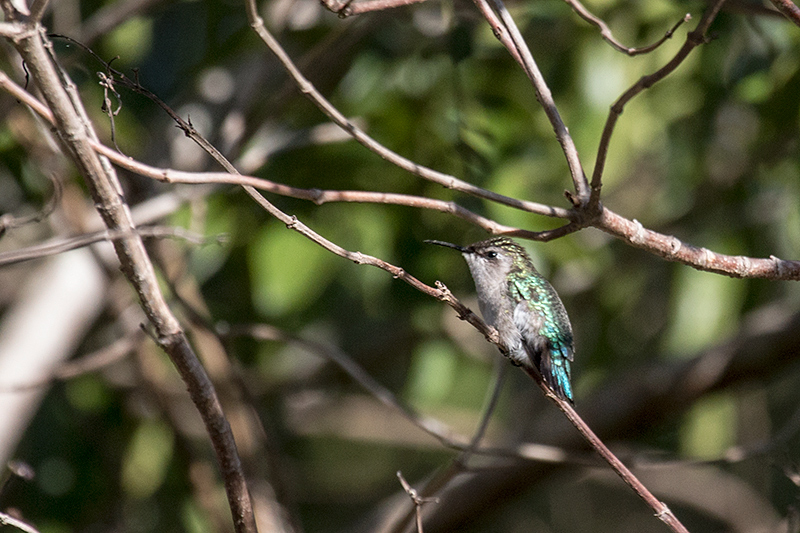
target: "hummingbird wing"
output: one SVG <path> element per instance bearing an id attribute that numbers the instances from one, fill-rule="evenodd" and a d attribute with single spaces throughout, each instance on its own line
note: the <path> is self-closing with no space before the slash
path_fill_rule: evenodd
<path id="1" fill-rule="evenodd" d="M 544 278 L 524 279 L 518 277 L 509 281 L 509 291 L 512 298 L 517 302 L 513 314 L 513 321 L 521 335 L 525 351 L 552 390 L 563 399 L 573 402 L 573 395 L 571 385 L 571 363 L 574 357 L 574 343 L 572 329 L 563 304 L 554 289 Z"/>

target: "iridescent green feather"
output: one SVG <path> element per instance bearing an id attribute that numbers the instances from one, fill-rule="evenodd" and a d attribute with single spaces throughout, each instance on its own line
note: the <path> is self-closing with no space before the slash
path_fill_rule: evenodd
<path id="1" fill-rule="evenodd" d="M 571 385 L 571 362 L 573 358 L 573 334 L 564 306 L 553 287 L 537 272 L 529 258 L 521 247 L 510 241 L 497 244 L 514 252 L 515 268 L 509 275 L 508 285 L 511 298 L 517 302 L 526 301 L 531 312 L 530 326 L 534 327 L 533 336 L 523 334 L 526 350 L 548 384 L 556 393 L 572 402 L 573 396 Z M 518 324 L 519 328 L 524 331 L 524 324 Z"/>

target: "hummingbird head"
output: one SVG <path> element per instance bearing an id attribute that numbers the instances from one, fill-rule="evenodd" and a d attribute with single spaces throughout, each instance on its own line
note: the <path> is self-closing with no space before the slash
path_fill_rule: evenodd
<path id="1" fill-rule="evenodd" d="M 530 258 L 524 248 L 509 238 L 503 237 L 497 237 L 478 242 L 465 247 L 441 241 L 429 240 L 425 242 L 455 249 L 460 251 L 469 265 L 473 278 L 477 281 L 489 278 L 506 278 L 512 271 L 536 273 L 536 271 Z"/>

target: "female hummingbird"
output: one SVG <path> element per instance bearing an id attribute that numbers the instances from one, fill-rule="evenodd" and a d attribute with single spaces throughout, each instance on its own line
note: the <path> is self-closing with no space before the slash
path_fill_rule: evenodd
<path id="1" fill-rule="evenodd" d="M 480 310 L 486 322 L 496 328 L 502 341 L 509 349 L 508 357 L 516 364 L 536 367 L 548 385 L 559 397 L 574 403 L 571 382 L 571 364 L 573 360 L 574 344 L 572 328 L 564 305 L 550 283 L 537 271 L 525 249 L 511 239 L 504 237 L 497 237 L 464 247 L 446 242 L 431 240 L 425 242 L 459 250 L 467 262 L 476 287 Z"/>

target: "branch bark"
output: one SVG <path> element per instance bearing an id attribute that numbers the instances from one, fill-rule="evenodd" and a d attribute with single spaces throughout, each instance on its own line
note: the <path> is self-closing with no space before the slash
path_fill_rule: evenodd
<path id="1" fill-rule="evenodd" d="M 74 87 L 65 74 L 58 69 L 43 27 L 35 22 L 24 25 L 24 30 L 12 38 L 13 44 L 27 65 L 32 79 L 38 86 L 53 117 L 57 135 L 86 182 L 98 211 L 109 230 L 121 236 L 113 242 L 123 272 L 136 291 L 144 311 L 155 331 L 155 337 L 159 345 L 170 357 L 187 386 L 190 395 L 203 419 L 217 455 L 237 533 L 252 533 L 257 531 L 250 498 L 233 435 L 211 381 L 193 351 L 177 320 L 169 308 L 157 282 L 155 271 L 133 222 L 118 179 L 108 160 L 99 156 L 92 146 L 97 139 Z M 9 1 L 5 0 L 2 6 L 9 20 L 25 19 L 24 15 L 17 12 Z"/>

